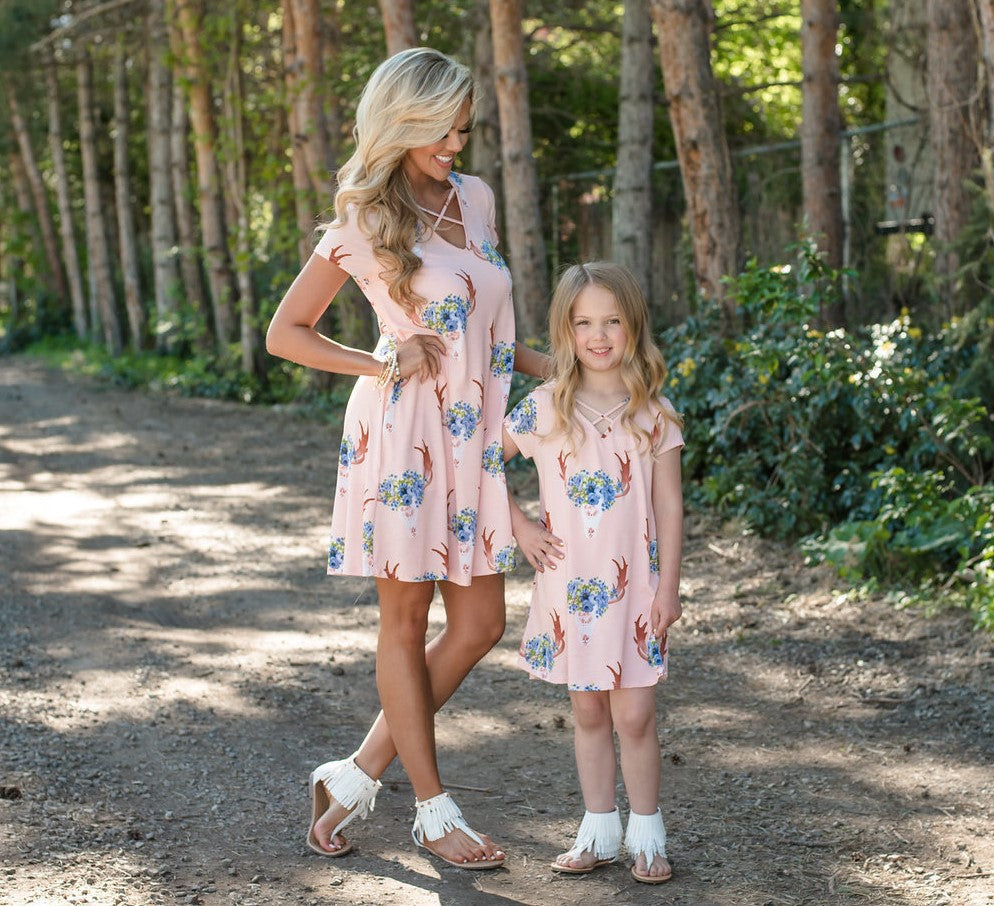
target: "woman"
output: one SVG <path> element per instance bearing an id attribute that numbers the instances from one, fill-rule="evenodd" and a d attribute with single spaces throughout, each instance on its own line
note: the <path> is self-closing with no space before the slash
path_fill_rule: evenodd
<path id="1" fill-rule="evenodd" d="M 515 342 L 510 276 L 496 246 L 493 193 L 481 180 L 452 172 L 455 156 L 464 148 L 472 123 L 474 86 L 468 69 L 434 50 L 421 48 L 400 52 L 379 66 L 364 89 L 356 112 L 356 151 L 339 172 L 335 219 L 274 314 L 267 338 L 268 351 L 306 366 L 359 377 L 345 413 L 328 573 L 375 576 L 380 612 L 376 679 L 382 708 L 360 748 L 350 758 L 321 765 L 311 776 L 312 818 L 307 844 L 323 855 L 340 856 L 352 847 L 339 833 L 354 817 L 369 814 L 384 770 L 398 754 L 416 795 L 415 842 L 447 862 L 466 868 L 498 868 L 505 855 L 489 838 L 472 830 L 440 783 L 434 741 L 434 715 L 473 667 L 500 639 L 504 626 L 503 573 L 513 567 L 513 543 L 503 473 L 501 426 L 513 368 L 536 377 L 545 373 L 548 358 Z M 374 307 L 382 334 L 373 353 L 348 348 L 315 332 L 316 322 L 351 275 Z M 444 602 L 447 624 L 438 636 L 425 645 L 429 607 L 437 582 Z"/>

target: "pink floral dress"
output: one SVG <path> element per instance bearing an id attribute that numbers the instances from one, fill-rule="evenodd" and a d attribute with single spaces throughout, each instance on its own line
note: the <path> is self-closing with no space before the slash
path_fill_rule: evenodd
<path id="1" fill-rule="evenodd" d="M 374 308 L 381 335 L 374 353 L 385 358 L 392 347 L 417 333 L 441 336 L 447 345 L 439 376 L 433 381 L 404 380 L 379 390 L 374 377 L 358 377 L 345 412 L 328 562 L 328 574 L 387 577 L 407 581 L 445 580 L 468 586 L 473 576 L 509 571 L 514 565 L 514 550 L 506 495 L 501 436 L 514 359 L 514 321 L 509 270 L 496 248 L 493 193 L 481 179 L 452 173 L 450 178 L 460 210 L 467 246 L 459 249 L 436 232 L 425 230 L 413 248 L 423 262 L 411 285 L 428 302 L 411 318 L 391 299 L 369 239 L 360 231 L 355 214 L 326 230 L 315 251 L 351 274 Z"/>
<path id="2" fill-rule="evenodd" d="M 666 639 L 655 640 L 648 631 L 648 614 L 659 580 L 656 530 L 651 498 L 652 458 L 623 427 L 617 414 L 603 433 L 578 409 L 576 417 L 584 433 L 574 452 L 563 435 L 550 436 L 554 423 L 551 385 L 543 385 L 524 398 L 504 420 L 523 456 L 533 459 L 538 473 L 544 525 L 564 541 L 565 558 L 555 570 L 536 571 L 530 610 L 519 655 L 519 666 L 535 677 L 579 691 L 596 691 L 653 685 L 667 675 L 668 651 Z M 653 435 L 654 448 L 660 452 L 684 446 L 681 432 L 674 420 L 646 411 L 637 422 Z M 673 408 L 666 398 L 659 398 L 664 409 L 673 414 Z"/>

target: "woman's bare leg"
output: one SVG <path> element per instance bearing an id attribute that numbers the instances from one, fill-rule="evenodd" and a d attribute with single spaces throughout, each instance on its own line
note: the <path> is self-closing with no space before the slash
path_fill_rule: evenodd
<path id="1" fill-rule="evenodd" d="M 436 711 L 448 700 L 475 664 L 498 642 L 504 630 L 504 584 L 502 575 L 476 577 L 470 587 L 461 587 L 444 581 L 440 586 L 446 610 L 446 626 L 421 652 L 422 664 L 426 670 L 431 694 L 432 709 Z M 356 762 L 370 777 L 379 778 L 398 753 L 385 717 L 381 710 L 356 754 Z M 330 832 L 348 813 L 333 799 L 331 805 L 315 825 L 315 836 L 326 845 Z M 450 834 L 433 847 L 449 858 L 462 858 L 449 852 L 449 838 L 456 837 L 473 844 L 461 834 Z M 485 850 L 473 845 L 474 855 L 495 855 L 498 849 L 485 838 Z M 389 597 L 391 586 L 411 586 L 415 584 L 379 579 L 378 590 L 385 586 Z M 435 784 L 437 777 L 432 732 L 431 749 Z M 433 793 L 422 792 L 415 786 L 417 798 L 427 798 Z M 424 607 L 423 626 L 427 621 L 427 606 Z M 341 837 L 336 837 L 332 847 L 343 842 Z M 382 640 L 385 628 L 381 620 L 380 635 Z M 420 636 L 423 645 L 423 629 Z"/>

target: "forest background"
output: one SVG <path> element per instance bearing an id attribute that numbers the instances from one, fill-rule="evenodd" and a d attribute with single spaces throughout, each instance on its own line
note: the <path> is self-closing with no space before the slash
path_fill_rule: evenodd
<path id="1" fill-rule="evenodd" d="M 994 299 L 994 0 L 632 0 L 625 2 L 330 0 L 0 0 L 0 344 L 124 383 L 253 402 L 290 404 L 339 418 L 350 381 L 312 374 L 264 355 L 261 338 L 275 306 L 313 246 L 318 222 L 330 218 L 334 168 L 348 157 L 357 92 L 379 60 L 405 46 L 432 45 L 472 65 L 481 89 L 473 138 L 457 169 L 482 175 L 498 191 L 503 247 L 514 274 L 519 333 L 540 345 L 549 288 L 561 264 L 607 256 L 631 266 L 646 289 L 671 374 L 670 397 L 686 416 L 688 497 L 753 531 L 801 542 L 812 558 L 832 563 L 858 594 L 885 588 L 896 602 L 968 606 L 978 625 L 994 632 Z M 322 328 L 349 344 L 371 349 L 376 325 L 354 287 L 328 313 Z"/>

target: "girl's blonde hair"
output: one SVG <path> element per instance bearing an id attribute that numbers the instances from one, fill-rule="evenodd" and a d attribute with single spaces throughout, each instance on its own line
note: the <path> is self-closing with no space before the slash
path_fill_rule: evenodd
<path id="1" fill-rule="evenodd" d="M 635 438 L 638 448 L 653 451 L 652 436 L 635 422 L 637 414 L 648 409 L 653 415 L 664 414 L 664 427 L 668 419 L 680 425 L 680 417 L 661 406 L 659 400 L 667 375 L 667 370 L 661 353 L 651 338 L 648 306 L 637 280 L 626 268 L 611 262 L 597 261 L 570 266 L 561 276 L 550 303 L 550 333 L 552 360 L 553 401 L 555 421 L 551 434 L 564 434 L 572 445 L 582 433 L 575 414 L 576 395 L 581 379 L 581 367 L 576 355 L 572 313 L 576 299 L 587 286 L 596 285 L 610 292 L 616 301 L 619 314 L 628 337 L 621 363 L 621 377 L 630 396 L 621 417 L 622 426 Z"/>
<path id="2" fill-rule="evenodd" d="M 377 66 L 361 94 L 356 113 L 354 153 L 338 172 L 334 207 L 338 220 L 345 222 L 348 205 L 355 205 L 359 227 L 372 239 L 374 255 L 385 266 L 384 277 L 389 280 L 389 294 L 409 315 L 425 300 L 411 290 L 412 278 L 423 263 L 413 250 L 419 223 L 425 223 L 402 165 L 406 151 L 439 142 L 452 127 L 465 101 L 474 99 L 474 82 L 469 69 L 436 50 L 422 47 L 401 51 Z"/>

